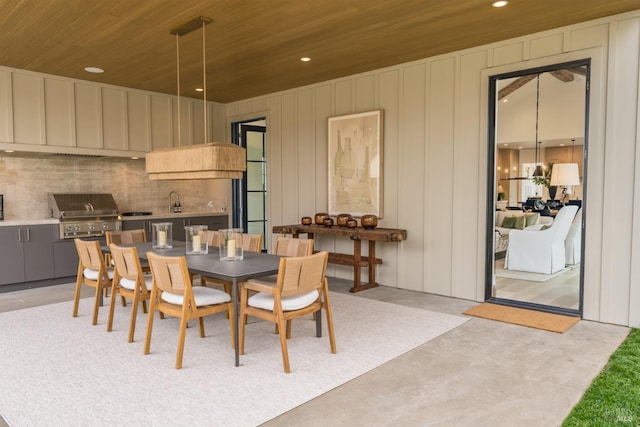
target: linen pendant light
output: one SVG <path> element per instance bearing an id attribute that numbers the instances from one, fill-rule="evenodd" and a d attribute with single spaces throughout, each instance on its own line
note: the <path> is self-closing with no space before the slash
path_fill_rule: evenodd
<path id="1" fill-rule="evenodd" d="M 178 147 L 158 149 L 146 154 L 146 171 L 150 180 L 177 180 L 200 179 L 241 179 L 246 169 L 246 149 L 234 144 L 221 142 L 208 142 L 206 74 L 206 49 L 205 26 L 212 21 L 209 17 L 198 17 L 171 31 L 176 37 L 177 77 L 177 99 Z M 181 147 L 180 95 L 180 78 L 179 37 L 194 31 L 202 27 L 203 37 L 202 44 L 203 50 L 202 54 L 203 60 L 204 144 Z"/>

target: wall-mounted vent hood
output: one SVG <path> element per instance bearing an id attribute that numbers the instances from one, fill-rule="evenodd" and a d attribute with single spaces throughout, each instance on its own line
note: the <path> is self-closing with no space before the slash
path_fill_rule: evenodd
<path id="1" fill-rule="evenodd" d="M 204 144 L 183 147 L 159 149 L 146 154 L 146 171 L 151 180 L 175 180 L 198 179 L 215 179 L 226 178 L 241 179 L 246 168 L 246 150 L 236 144 L 212 142 Z"/>

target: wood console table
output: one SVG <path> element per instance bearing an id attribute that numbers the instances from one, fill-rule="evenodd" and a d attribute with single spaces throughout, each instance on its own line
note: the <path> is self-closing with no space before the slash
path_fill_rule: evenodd
<path id="1" fill-rule="evenodd" d="M 273 233 L 280 234 L 289 234 L 296 238 L 301 234 L 307 234 L 309 238 L 313 238 L 314 234 L 326 234 L 344 236 L 349 237 L 354 243 L 354 248 L 353 255 L 336 253 L 329 253 L 329 262 L 336 264 L 353 266 L 354 272 L 354 285 L 349 291 L 356 292 L 378 286 L 376 282 L 376 264 L 382 264 L 382 259 L 375 257 L 375 245 L 377 241 L 384 242 L 398 242 L 407 239 L 407 231 L 400 229 L 389 229 L 385 228 L 365 229 L 361 227 L 355 228 L 340 227 L 336 226 L 329 227 L 314 225 L 308 225 L 297 224 L 293 225 L 273 226 Z M 368 256 L 364 258 L 361 254 L 361 243 L 363 239 L 369 241 Z M 368 283 L 361 283 L 361 267 L 368 267 Z"/>

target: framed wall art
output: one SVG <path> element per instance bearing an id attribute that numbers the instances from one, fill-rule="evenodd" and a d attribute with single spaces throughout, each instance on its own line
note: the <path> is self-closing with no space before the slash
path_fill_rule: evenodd
<path id="1" fill-rule="evenodd" d="M 328 118 L 328 214 L 337 215 L 341 213 L 348 213 L 356 217 L 368 214 L 373 214 L 381 218 L 383 217 L 383 110 L 372 111 L 332 117 Z"/>

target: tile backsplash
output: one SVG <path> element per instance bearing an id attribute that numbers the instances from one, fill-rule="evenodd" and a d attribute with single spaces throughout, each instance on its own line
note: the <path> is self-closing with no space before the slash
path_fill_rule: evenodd
<path id="1" fill-rule="evenodd" d="M 40 219 L 49 217 L 48 193 L 112 193 L 120 212 L 139 211 L 149 211 L 155 214 L 169 212 L 169 193 L 174 190 L 179 194 L 184 213 L 214 211 L 230 205 L 231 181 L 226 179 L 215 180 L 150 181 L 145 172 L 145 161 L 141 160 L 63 156 L 43 156 L 25 157 L 0 155 L 0 194 L 4 194 L 4 220 L 21 220 Z"/>

